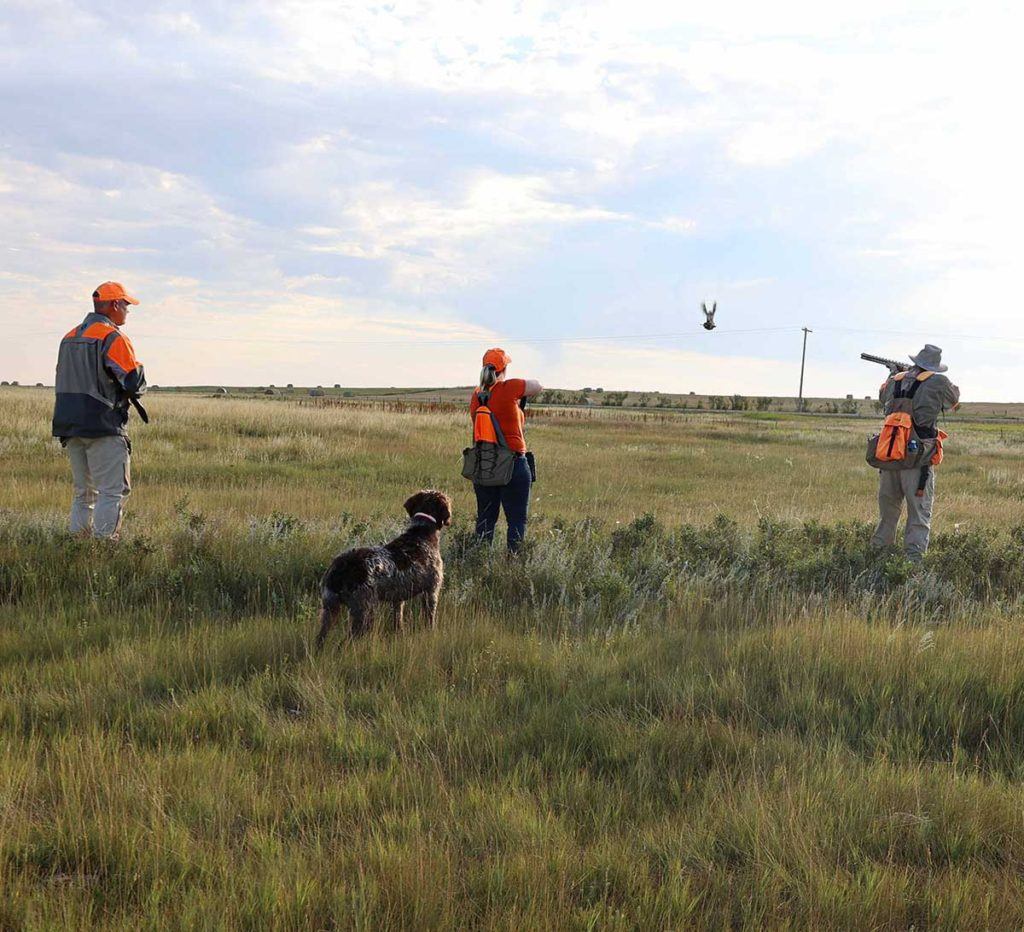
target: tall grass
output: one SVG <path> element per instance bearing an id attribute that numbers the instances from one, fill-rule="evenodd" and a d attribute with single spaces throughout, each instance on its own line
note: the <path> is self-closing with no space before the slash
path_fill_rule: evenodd
<path id="1" fill-rule="evenodd" d="M 447 412 L 398 414 L 340 408 L 300 407 L 290 401 L 260 401 L 156 394 L 150 404 L 154 421 L 146 427 L 133 425 L 136 454 L 132 467 L 137 491 L 129 502 L 135 526 L 161 533 L 176 520 L 174 505 L 186 498 L 192 508 L 227 524 L 281 512 L 328 525 L 344 512 L 377 520 L 395 514 L 396 505 L 414 488 L 441 485 L 454 495 L 457 515 L 473 511 L 472 490 L 457 476 L 469 426 L 465 415 Z M 625 523 L 649 511 L 669 525 L 708 522 L 720 513 L 750 527 L 763 515 L 795 522 L 865 521 L 875 510 L 877 475 L 862 461 L 868 422 L 789 418 L 761 420 L 745 415 L 674 415 L 647 422 L 626 412 L 603 412 L 588 421 L 546 416 L 531 419 L 527 429 L 540 466 L 540 481 L 534 489 L 533 513 L 544 518 L 574 520 L 589 516 Z M 1024 521 L 1024 477 L 1020 457 L 1024 426 L 959 423 L 952 426 L 947 458 L 937 475 L 936 529 L 1009 528 Z M 52 394 L 39 390 L 0 389 L 5 425 L 0 434 L 0 506 L 16 503 L 19 513 L 44 518 L 63 510 L 68 499 L 68 464 L 49 434 Z"/>
<path id="2" fill-rule="evenodd" d="M 813 499 L 802 517 L 742 513 L 724 500 L 724 515 L 645 514 L 645 496 L 619 477 L 625 506 L 582 511 L 571 492 L 541 508 L 520 560 L 474 542 L 465 505 L 444 539 L 447 579 L 437 631 L 417 625 L 398 638 L 383 625 L 361 641 L 334 640 L 320 657 L 309 656 L 319 575 L 335 550 L 388 537 L 400 526 L 397 506 L 412 487 L 438 484 L 433 455 L 462 425 L 444 417 L 389 423 L 389 444 L 374 448 L 374 424 L 342 410 L 323 422 L 292 417 L 286 404 L 184 402 L 149 439 L 125 543 L 114 548 L 65 536 L 62 503 L 44 490 L 66 482 L 60 457 L 35 470 L 36 427 L 24 410 L 2 437 L 10 454 L 0 520 L 0 928 L 674 929 L 679 928 L 1015 928 L 1024 923 L 1024 647 L 1017 633 L 1023 572 L 1021 517 L 1002 502 L 999 522 L 941 528 L 923 566 L 868 548 L 866 521 L 827 519 L 827 504 Z M 595 426 L 620 457 L 650 445 L 656 468 L 644 483 L 682 482 L 642 423 Z M 743 421 L 723 423 L 719 449 L 747 450 Z M 808 445 L 808 471 L 822 473 L 835 453 L 829 444 Z M 336 501 L 349 470 L 365 477 L 366 496 Z M 1001 447 L 986 454 L 1010 477 L 1018 469 Z M 769 488 L 780 480 L 756 459 L 750 469 Z"/>

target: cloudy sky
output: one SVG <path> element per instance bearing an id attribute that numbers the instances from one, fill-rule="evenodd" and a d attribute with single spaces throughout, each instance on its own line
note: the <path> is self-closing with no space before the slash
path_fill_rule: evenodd
<path id="1" fill-rule="evenodd" d="M 807 389 L 810 394 L 870 393 L 883 372 L 856 359 L 861 350 L 902 356 L 927 340 L 941 344 L 967 399 L 1024 400 L 1017 358 L 1024 348 L 1019 289 L 1023 196 L 1019 90 L 1024 85 L 1019 4 L 990 2 L 815 2 L 603 3 L 340 2 L 336 0 L 144 3 L 6 0 L 0 7 L 0 376 L 51 383 L 57 339 L 89 309 L 89 293 L 103 279 L 121 280 L 144 301 L 127 324 L 153 383 L 440 385 L 471 383 L 483 349 L 498 342 L 513 355 L 515 372 L 558 386 L 796 394 L 802 325 L 810 326 Z M 701 330 L 699 303 L 719 300 L 719 330 Z"/>

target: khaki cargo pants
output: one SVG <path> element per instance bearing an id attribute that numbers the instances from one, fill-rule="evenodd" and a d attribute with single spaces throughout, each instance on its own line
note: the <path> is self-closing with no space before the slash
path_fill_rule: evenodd
<path id="1" fill-rule="evenodd" d="M 114 435 L 94 438 L 69 438 L 65 444 L 71 464 L 74 490 L 70 519 L 70 528 L 72 533 L 114 540 L 118 539 L 122 518 L 123 500 L 130 492 L 130 450 L 127 439 L 123 436 Z"/>
<path id="2" fill-rule="evenodd" d="M 884 547 L 895 543 L 897 525 L 900 519 L 904 502 L 907 506 L 907 518 L 904 536 L 904 547 L 907 558 L 917 562 L 924 556 L 929 544 L 935 486 L 935 468 L 931 469 L 922 498 L 916 495 L 921 468 L 902 470 L 880 471 L 879 501 L 880 521 L 871 539 L 871 546 Z"/>

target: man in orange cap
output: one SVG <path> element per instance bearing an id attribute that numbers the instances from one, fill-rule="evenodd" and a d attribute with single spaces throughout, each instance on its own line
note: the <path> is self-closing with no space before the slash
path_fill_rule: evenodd
<path id="1" fill-rule="evenodd" d="M 144 371 L 129 340 L 119 331 L 127 319 L 129 306 L 140 304 L 117 282 L 104 282 L 93 293 L 93 312 L 64 336 L 60 345 L 56 374 L 56 394 L 52 431 L 68 452 L 72 470 L 74 492 L 70 522 L 72 533 L 114 540 L 119 536 L 124 498 L 130 493 L 130 443 L 125 433 L 129 403 L 147 390 Z"/>

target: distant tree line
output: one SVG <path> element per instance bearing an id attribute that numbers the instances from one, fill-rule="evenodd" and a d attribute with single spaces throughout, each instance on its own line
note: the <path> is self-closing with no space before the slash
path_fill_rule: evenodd
<path id="1" fill-rule="evenodd" d="M 581 391 L 565 390 L 553 390 L 549 389 L 542 392 L 537 396 L 536 401 L 541 404 L 558 405 L 584 405 L 589 403 L 589 399 L 585 390 Z"/>

